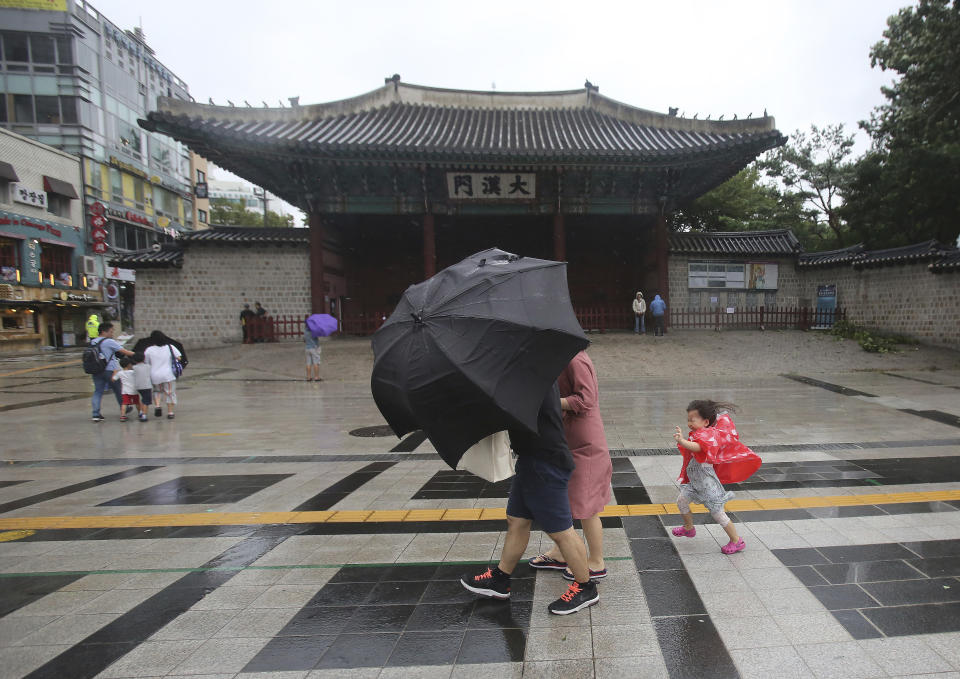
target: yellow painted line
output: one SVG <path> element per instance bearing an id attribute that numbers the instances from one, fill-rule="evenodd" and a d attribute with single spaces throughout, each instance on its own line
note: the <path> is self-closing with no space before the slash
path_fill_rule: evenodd
<path id="1" fill-rule="evenodd" d="M 74 361 L 67 361 L 54 364 L 50 364 L 4 373 L 0 373 L 0 377 L 7 377 L 31 373 L 46 370 L 78 365 L 81 363 L 81 359 Z"/>
<path id="2" fill-rule="evenodd" d="M 48 516 L 0 518 L 0 543 L 8 534 L 56 528 L 91 528 L 224 525 L 254 525 L 295 523 L 362 522 L 370 523 L 502 520 L 507 516 L 504 508 L 454 508 L 449 509 L 288 511 L 266 512 L 215 512 L 88 516 Z M 940 491 L 923 491 L 902 493 L 822 496 L 736 500 L 727 503 L 727 510 L 743 512 L 797 508 L 895 504 L 900 503 L 960 500 L 960 489 Z M 679 513 L 677 505 L 671 503 L 607 505 L 600 516 L 631 516 L 674 515 Z M 692 505 L 693 513 L 704 513 L 708 510 L 700 505 Z M 19 539 L 25 535 L 5 539 Z"/>
<path id="3" fill-rule="evenodd" d="M 35 534 L 35 530 L 16 530 L 12 531 L 8 531 L 0 532 L 0 543 L 13 541 L 25 538 Z"/>

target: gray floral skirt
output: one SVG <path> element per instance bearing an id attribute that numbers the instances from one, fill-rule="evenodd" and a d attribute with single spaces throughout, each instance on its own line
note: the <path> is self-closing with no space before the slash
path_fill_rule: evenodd
<path id="1" fill-rule="evenodd" d="M 723 511 L 725 504 L 735 496 L 733 492 L 725 490 L 718 478 L 712 464 L 698 462 L 692 458 L 687 465 L 686 470 L 690 483 L 680 485 L 680 494 L 689 502 L 705 505 L 710 512 Z"/>

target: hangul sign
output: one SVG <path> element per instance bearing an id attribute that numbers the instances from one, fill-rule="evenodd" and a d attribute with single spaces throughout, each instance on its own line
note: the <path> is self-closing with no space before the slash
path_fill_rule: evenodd
<path id="1" fill-rule="evenodd" d="M 47 192 L 31 189 L 19 183 L 11 183 L 10 186 L 13 201 L 37 207 L 43 208 L 47 208 Z"/>

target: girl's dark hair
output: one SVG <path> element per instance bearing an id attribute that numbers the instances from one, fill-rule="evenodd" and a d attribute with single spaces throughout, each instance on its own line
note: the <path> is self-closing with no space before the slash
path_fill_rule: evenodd
<path id="1" fill-rule="evenodd" d="M 154 330 L 150 335 L 150 340 L 154 346 L 162 346 L 167 343 L 166 337 L 162 332 L 158 330 Z"/>
<path id="2" fill-rule="evenodd" d="M 687 412 L 696 411 L 701 418 L 708 420 L 710 426 L 715 425 L 717 416 L 720 412 L 724 411 L 735 412 L 737 408 L 735 404 L 724 402 L 718 402 L 710 400 L 695 400 L 690 402 L 686 408 Z"/>
<path id="3" fill-rule="evenodd" d="M 136 352 L 132 358 L 133 358 L 133 363 L 142 363 L 146 360 L 145 359 L 143 352 Z"/>

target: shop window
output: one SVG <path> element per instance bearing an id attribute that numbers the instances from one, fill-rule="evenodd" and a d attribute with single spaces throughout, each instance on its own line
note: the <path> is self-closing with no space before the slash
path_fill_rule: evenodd
<path id="1" fill-rule="evenodd" d="M 17 239 L 4 238 L 0 238 L 0 267 L 3 267 L 15 269 L 19 269 L 19 253 L 20 243 Z M 8 282 L 5 277 L 0 277 L 3 278 L 4 282 Z"/>
<path id="2" fill-rule="evenodd" d="M 53 37 L 44 35 L 34 35 L 30 37 L 31 49 L 31 62 L 37 64 L 54 64 L 56 60 L 55 57 L 55 42 Z"/>
<path id="3" fill-rule="evenodd" d="M 144 205 L 144 184 L 143 180 L 135 176 L 133 180 L 134 192 L 134 200 L 139 208 L 143 209 Z"/>
<path id="4" fill-rule="evenodd" d="M 13 94 L 13 111 L 14 115 L 13 122 L 20 123 L 28 123 L 33 124 L 35 121 L 32 95 L 25 95 Z"/>
<path id="5" fill-rule="evenodd" d="M 61 118 L 61 122 L 64 124 L 78 124 L 77 103 L 77 98 L 72 96 L 61 96 L 60 98 Z"/>
<path id="6" fill-rule="evenodd" d="M 65 247 L 42 243 L 41 246 L 41 267 L 42 277 L 45 283 L 50 283 L 51 279 L 56 282 L 66 282 L 64 277 L 69 277 L 72 272 L 72 249 Z"/>
<path id="7" fill-rule="evenodd" d="M 198 210 L 198 223 L 208 224 L 208 213 L 204 210 Z"/>
<path id="8" fill-rule="evenodd" d="M 48 212 L 59 217 L 69 218 L 71 206 L 69 198 L 53 193 L 48 193 L 47 202 L 47 208 Z"/>
<path id="9" fill-rule="evenodd" d="M 120 171 L 114 168 L 110 168 L 109 170 L 111 186 L 111 200 L 118 202 L 122 202 L 123 198 L 123 190 L 122 177 Z"/>
<path id="10" fill-rule="evenodd" d="M 43 124 L 60 124 L 61 121 L 59 103 L 59 98 L 55 96 L 45 96 L 39 95 L 35 97 L 36 106 L 37 122 Z"/>
<path id="11" fill-rule="evenodd" d="M 57 37 L 57 60 L 59 64 L 65 64 L 70 65 L 74 64 L 72 39 L 69 37 Z"/>
<path id="12" fill-rule="evenodd" d="M 5 33 L 3 37 L 4 57 L 7 62 L 13 61 L 26 63 L 29 62 L 28 37 L 26 33 Z"/>
<path id="13" fill-rule="evenodd" d="M 196 170 L 197 178 L 197 183 L 204 183 L 206 180 L 206 175 L 204 171 L 198 169 Z"/>

